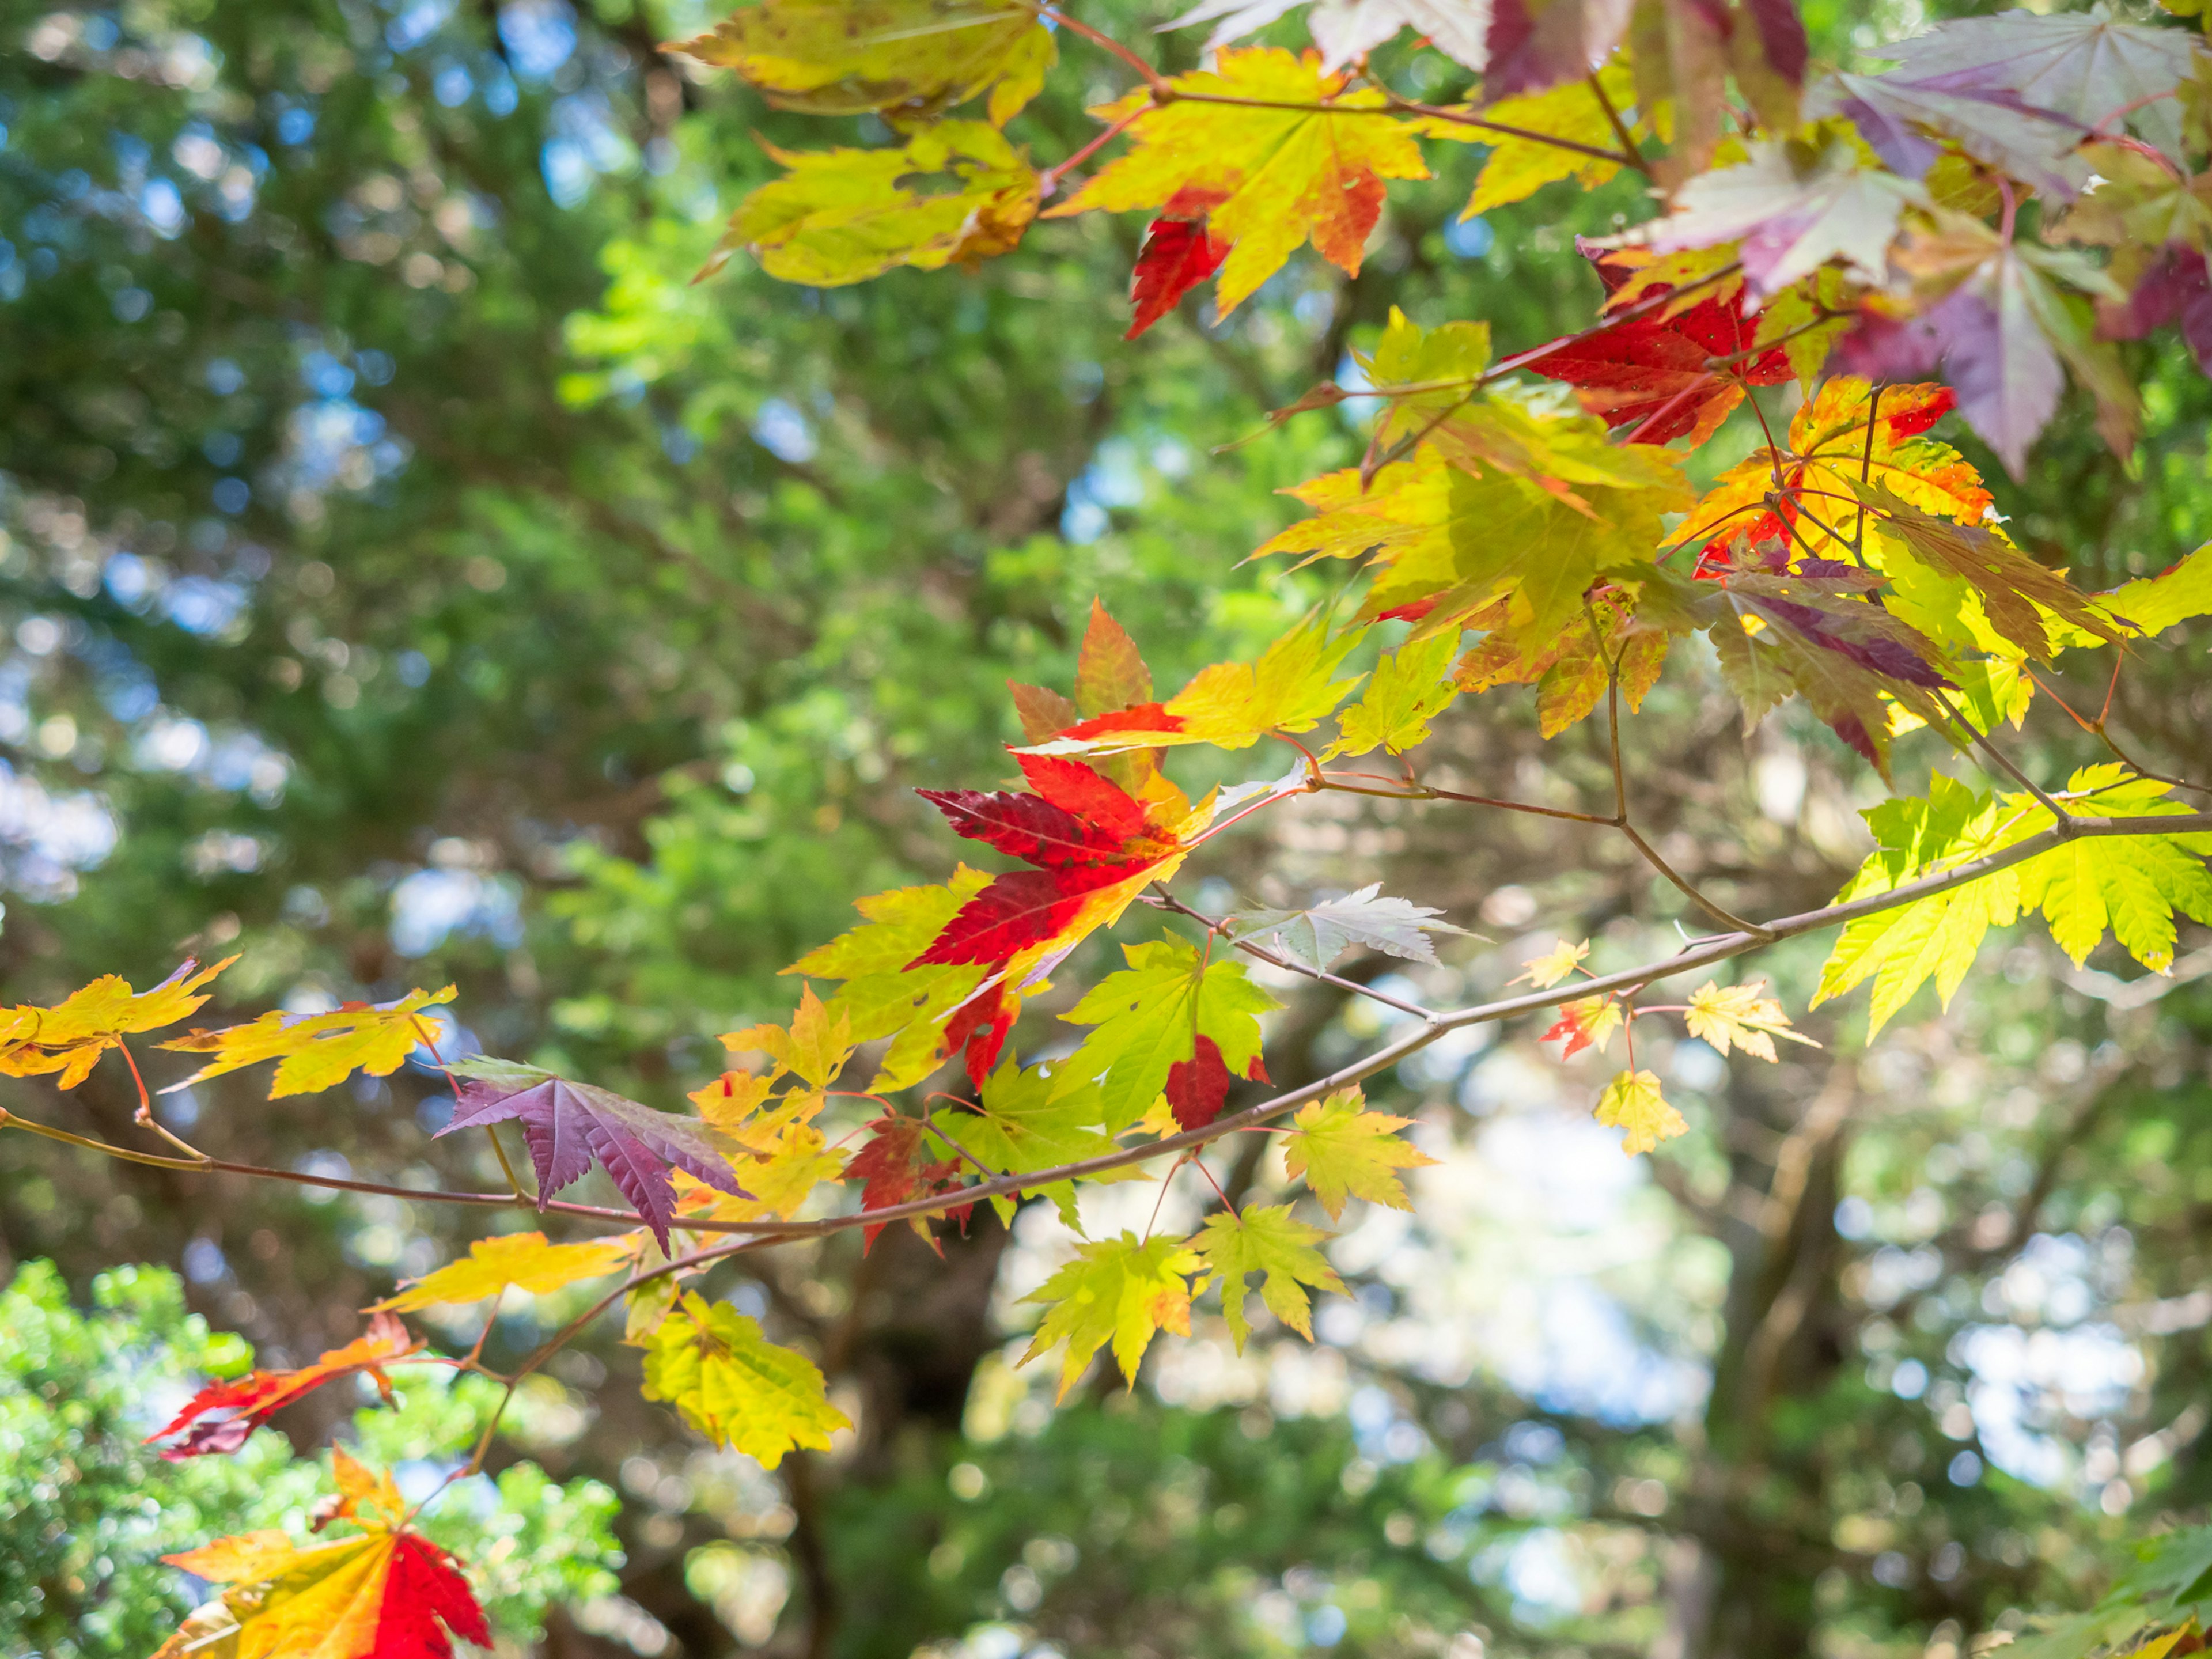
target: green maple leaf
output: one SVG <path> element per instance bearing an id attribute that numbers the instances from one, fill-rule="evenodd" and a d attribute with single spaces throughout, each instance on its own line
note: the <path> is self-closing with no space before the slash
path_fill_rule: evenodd
<path id="1" fill-rule="evenodd" d="M 1339 717 L 1341 736 L 1322 758 L 1363 755 L 1379 746 L 1396 756 L 1416 746 L 1430 736 L 1430 721 L 1455 699 L 1459 690 L 1447 674 L 1457 647 L 1456 629 L 1410 642 L 1379 662 L 1360 702 L 1345 709 Z"/>
<path id="2" fill-rule="evenodd" d="M 1279 1006 L 1276 998 L 1250 981 L 1241 963 L 1229 958 L 1205 960 L 1194 945 L 1171 939 L 1124 946 L 1128 966 L 1101 981 L 1064 1018 L 1097 1027 L 1058 1072 L 1068 1088 L 1096 1089 L 1107 1132 L 1118 1133 L 1141 1117 L 1165 1087 L 1171 1066 L 1193 1058 L 1198 1036 L 1212 1038 L 1232 1075 L 1247 1076 L 1261 1053 L 1261 1015 Z"/>
<path id="3" fill-rule="evenodd" d="M 939 1112 L 930 1120 L 933 1132 L 974 1164 L 994 1175 L 1023 1174 L 1109 1154 L 1116 1150 L 1115 1141 L 1100 1127 L 1101 1100 L 1097 1089 L 1079 1084 L 1071 1086 L 1064 1072 L 1034 1066 L 1025 1071 L 1011 1057 L 984 1083 L 979 1108 L 972 1113 Z M 1073 1225 L 1075 1218 L 1073 1182 L 1060 1181 L 1040 1187 Z M 1011 1219 L 1014 1206 L 1010 1199 L 994 1200 L 1004 1218 Z M 1093 1179 L 1142 1178 L 1142 1171 L 1133 1170 Z"/>
<path id="4" fill-rule="evenodd" d="M 687 1293 L 647 1340 L 643 1392 L 647 1398 L 668 1401 L 715 1444 L 735 1449 L 772 1469 L 794 1447 L 827 1450 L 832 1432 L 852 1426 L 844 1414 L 829 1403 L 821 1371 L 803 1355 L 767 1341 L 758 1323 L 725 1304 L 709 1304 L 696 1293 Z"/>
<path id="5" fill-rule="evenodd" d="M 2110 930 L 2136 960 L 2156 972 L 2171 966 L 2177 913 L 2212 921 L 2212 878 L 2203 860 L 2212 849 L 2212 835 L 2190 833 L 2165 836 L 2100 837 L 2057 847 L 2009 868 L 1848 925 L 1825 966 L 1814 1006 L 1873 980 L 1869 1033 L 1879 1030 L 1931 977 L 1946 1007 L 1970 968 L 1990 927 L 2009 925 L 2028 911 L 2041 910 L 2056 940 L 2079 965 Z M 1982 795 L 1938 775 L 1926 799 L 1894 799 L 1865 814 L 1879 846 L 1838 896 L 1839 902 L 1880 893 L 2009 847 L 2052 826 L 2051 814 L 2030 796 Z M 2068 810 L 2092 815 L 2159 816 L 2188 810 L 2166 798 L 2169 787 L 2109 764 L 2075 773 L 2066 790 Z"/>
<path id="6" fill-rule="evenodd" d="M 1163 1328 L 1188 1335 L 1190 1292 L 1187 1276 L 1200 1266 L 1200 1258 L 1179 1241 L 1163 1237 L 1143 1242 L 1127 1230 L 1119 1237 L 1079 1246 L 1077 1256 L 1024 1300 L 1046 1304 L 1047 1311 L 1022 1364 L 1064 1341 L 1066 1347 L 1058 1393 L 1062 1399 L 1100 1348 L 1111 1341 L 1115 1359 L 1131 1384 L 1154 1332 Z"/>
<path id="7" fill-rule="evenodd" d="M 944 1020 L 976 988 L 986 970 L 980 963 L 908 968 L 992 878 L 961 864 L 949 883 L 895 889 L 860 900 L 855 906 L 866 921 L 805 957 L 783 972 L 848 981 L 827 1006 L 829 1018 L 849 1019 L 849 1039 L 855 1045 L 894 1036 L 870 1088 L 878 1091 L 910 1086 L 940 1063 Z"/>
<path id="8" fill-rule="evenodd" d="M 1245 1312 L 1248 1273 L 1263 1273 L 1261 1294 L 1264 1305 L 1282 1322 L 1311 1340 L 1310 1302 L 1305 1285 L 1343 1293 L 1341 1280 L 1315 1245 L 1330 1236 L 1322 1230 L 1293 1219 L 1289 1205 L 1214 1214 L 1191 1243 L 1209 1268 L 1220 1276 L 1224 1315 L 1240 1354 L 1250 1328 Z"/>
<path id="9" fill-rule="evenodd" d="M 2212 612 L 2212 544 L 2207 544 L 2157 575 L 2129 582 L 2110 594 L 2100 596 L 2107 610 L 2151 635 L 2187 619 Z"/>
<path id="10" fill-rule="evenodd" d="M 1436 1164 L 1395 1133 L 1412 1120 L 1363 1110 L 1361 1092 L 1355 1087 L 1337 1091 L 1300 1109 L 1285 1141 L 1285 1172 L 1293 1178 L 1303 1176 L 1332 1221 L 1340 1218 L 1347 1197 L 1356 1197 L 1408 1211 L 1412 1204 L 1395 1170 Z"/>

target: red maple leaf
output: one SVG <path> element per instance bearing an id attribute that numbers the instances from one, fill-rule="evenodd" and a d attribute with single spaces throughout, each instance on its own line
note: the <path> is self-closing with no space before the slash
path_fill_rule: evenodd
<path id="1" fill-rule="evenodd" d="M 1158 702 L 1144 703 L 1088 718 L 1063 729 L 1058 735 L 1064 739 L 1085 740 L 1122 732 L 1173 732 L 1183 730 L 1182 717 L 1170 714 Z"/>
<path id="2" fill-rule="evenodd" d="M 446 1550 L 410 1531 L 398 1535 L 391 1558 L 370 1659 L 450 1659 L 453 1650 L 447 1631 L 479 1646 L 491 1646 L 492 1638 L 485 1617 L 466 1581 Z"/>
<path id="3" fill-rule="evenodd" d="M 980 1089 L 994 1067 L 1019 1012 L 1019 1000 L 1000 986 L 988 986 L 956 1009 L 947 1021 L 939 1054 L 943 1059 L 966 1047 L 965 1068 L 972 1082 Z"/>
<path id="4" fill-rule="evenodd" d="M 1039 867 L 1000 875 L 961 909 L 911 965 L 1003 964 L 1020 951 L 1050 942 L 1078 922 L 1091 896 L 1135 878 L 1179 850 L 1179 842 L 1153 824 L 1142 805 L 1104 775 L 1079 762 L 1055 757 L 1020 757 L 1025 777 L 1041 792 L 921 791 L 959 831 Z M 985 1027 L 987 1016 L 980 1012 L 963 1027 L 963 1038 Z M 989 1043 L 994 1055 L 1004 1033 Z"/>
<path id="5" fill-rule="evenodd" d="M 1049 939 L 1076 918 L 1090 892 L 1115 884 L 1143 866 L 1106 866 L 1061 871 L 1018 871 L 1000 875 L 962 909 L 911 966 L 1001 963 L 1024 948 Z"/>
<path id="6" fill-rule="evenodd" d="M 862 1179 L 862 1208 L 868 1210 L 884 1208 L 946 1189 L 956 1182 L 960 1166 L 956 1160 L 928 1161 L 925 1158 L 925 1126 L 921 1119 L 888 1114 L 868 1126 L 874 1131 L 873 1139 L 848 1161 L 844 1172 L 845 1179 Z M 864 1226 L 864 1255 L 869 1250 L 888 1222 Z M 964 1227 L 972 1206 L 959 1206 L 947 1212 Z"/>
<path id="7" fill-rule="evenodd" d="M 1214 237 L 1202 222 L 1163 216 L 1152 221 L 1132 275 L 1131 297 L 1135 313 L 1124 339 L 1133 339 L 1172 310 L 1182 295 L 1212 275 L 1228 254 L 1231 245 Z"/>
<path id="8" fill-rule="evenodd" d="M 243 1379 L 212 1383 L 195 1395 L 165 1426 L 146 1437 L 148 1443 L 190 1428 L 184 1439 L 160 1454 L 173 1462 L 196 1455 L 236 1451 L 260 1424 L 279 1409 L 335 1378 L 366 1371 L 388 1399 L 391 1387 L 382 1368 L 417 1352 L 424 1341 L 410 1335 L 397 1316 L 382 1312 L 372 1319 L 367 1334 L 349 1345 L 326 1352 L 310 1365 L 289 1370 L 255 1370 Z M 202 1420 L 218 1411 L 235 1413 L 213 1421 Z"/>
<path id="9" fill-rule="evenodd" d="M 1766 385 L 1790 380 L 1795 371 L 1779 347 L 1741 359 L 1754 344 L 1759 317 L 1743 314 L 1741 295 L 1703 300 L 1669 317 L 1656 313 L 1631 317 L 1529 362 L 1529 372 L 1573 385 L 1583 406 L 1613 428 L 1635 424 L 1635 441 L 1658 445 L 1688 434 L 1693 445 L 1703 442 L 1743 397 L 1743 384 Z M 1632 276 L 1633 268 L 1585 248 L 1609 295 Z M 1656 298 L 1673 291 L 1667 285 L 1655 283 L 1648 292 Z"/>
<path id="10" fill-rule="evenodd" d="M 1209 1126 L 1219 1115 L 1234 1079 L 1216 1041 L 1202 1033 L 1196 1036 L 1194 1057 L 1170 1066 L 1164 1091 L 1178 1124 L 1188 1132 Z M 1252 1081 L 1268 1082 L 1262 1060 L 1255 1055 L 1246 1075 Z"/>
<path id="11" fill-rule="evenodd" d="M 1125 842 L 1150 831 L 1142 805 L 1114 781 L 1082 763 L 1058 757 L 1023 755 L 1017 757 L 1025 778 L 1037 794 L 1055 805 L 1119 836 Z"/>

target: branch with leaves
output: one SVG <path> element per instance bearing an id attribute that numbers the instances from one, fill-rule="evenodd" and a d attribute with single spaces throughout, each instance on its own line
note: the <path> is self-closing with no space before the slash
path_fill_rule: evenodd
<path id="1" fill-rule="evenodd" d="M 1026 0 L 760 0 L 675 50 L 798 112 L 881 118 L 884 143 L 769 153 L 785 170 L 739 204 L 703 277 L 741 254 L 781 278 L 823 287 L 1009 256 L 1042 222 L 1098 212 L 1147 216 L 1131 283 L 1133 337 L 1211 280 L 1213 321 L 1228 319 L 1304 249 L 1357 275 L 1396 183 L 1427 180 L 1445 145 L 1486 145 L 1467 215 L 1633 172 L 1656 185 L 1656 217 L 1580 244 L 1604 295 L 1587 327 L 1498 355 L 1483 319 L 1422 327 L 1395 311 L 1348 385 L 1326 384 L 1272 417 L 1279 423 L 1360 397 L 1375 411 L 1364 459 L 1291 491 L 1310 512 L 1253 556 L 1343 562 L 1357 598 L 1160 696 L 1135 641 L 1095 607 L 1071 688 L 1014 687 L 1020 787 L 924 790 L 952 829 L 1013 865 L 860 898 L 860 924 L 801 958 L 794 1012 L 723 1036 L 730 1065 L 674 1114 L 524 1062 L 440 1060 L 426 1012 L 453 989 L 188 1032 L 160 1045 L 204 1061 L 173 1088 L 273 1061 L 272 1099 L 390 1073 L 426 1051 L 454 1086 L 450 1134 L 489 1133 L 507 1191 L 422 1190 L 213 1158 L 163 1125 L 128 1041 L 192 1018 L 225 965 L 187 965 L 143 994 L 110 975 L 56 1006 L 0 1015 L 0 1073 L 75 1089 L 112 1048 L 131 1069 L 149 1148 L 120 1146 L 6 1108 L 0 1125 L 148 1166 L 539 1215 L 613 1236 L 499 1233 L 374 1307 L 366 1334 L 307 1366 L 210 1386 L 161 1431 L 168 1457 L 224 1455 L 273 1413 L 329 1382 L 427 1360 L 514 1387 L 619 1304 L 646 1382 L 704 1437 L 770 1466 L 848 1427 L 816 1364 L 696 1285 L 720 1263 L 797 1239 L 963 1224 L 975 1205 L 1050 1200 L 1080 1243 L 1042 1289 L 1033 1357 L 1058 1348 L 1063 1394 L 1107 1348 L 1126 1377 L 1210 1289 L 1240 1347 L 1252 1329 L 1250 1299 L 1309 1336 L 1313 1295 L 1342 1289 L 1301 1203 L 1232 1203 L 1201 1155 L 1231 1136 L 1262 1133 L 1332 1225 L 1353 1201 L 1411 1207 L 1405 1173 L 1430 1162 L 1359 1085 L 1454 1030 L 1541 1013 L 1569 1054 L 1622 1039 L 1626 1061 L 1591 1105 L 1633 1156 L 1688 1128 L 1635 1052 L 1638 1019 L 1675 1018 L 1724 1058 L 1810 1041 L 1756 978 L 1654 1004 L 1650 988 L 1808 933 L 1838 931 L 1815 1002 L 1869 987 L 1874 1031 L 1931 981 L 1948 1003 L 1989 933 L 2037 913 L 2077 965 L 2107 938 L 2153 972 L 2170 965 L 2183 921 L 2212 923 L 2212 823 L 2069 708 L 2114 758 L 2053 783 L 2005 749 L 2062 653 L 2139 654 L 2212 605 L 2212 548 L 2100 592 L 2017 547 L 1981 474 L 1938 428 L 1960 420 L 2017 478 L 2071 379 L 2117 453 L 2134 443 L 2138 414 L 2116 343 L 2176 324 L 2199 360 L 2212 357 L 2203 162 L 2212 136 L 2212 55 L 2185 29 L 2081 13 L 1972 18 L 1879 50 L 1898 67 L 1869 76 L 1814 66 L 1790 6 L 1652 0 L 1635 12 L 1563 3 L 1531 29 L 1522 9 L 1316 3 L 1306 52 L 1237 44 L 1295 6 L 1213 0 L 1183 21 L 1216 23 L 1202 68 L 1170 75 L 1070 9 Z M 1237 826 L 1322 793 L 1518 812 L 1615 834 L 1719 929 L 1663 957 L 1599 974 L 1569 942 L 1527 966 L 1528 991 L 1449 1010 L 1334 969 L 1352 950 L 1428 968 L 1463 931 L 1437 909 L 1369 888 L 1300 906 L 1206 915 L 1174 889 L 1188 861 Z M 1635 814 L 1628 725 L 1692 635 L 1752 725 L 1796 698 L 1887 786 L 1901 744 L 1984 768 L 1988 793 L 1945 774 L 1866 813 L 1875 849 L 1832 903 L 1759 921 L 1690 878 Z M 223 1540 L 178 1562 L 224 1588 L 170 1648 L 238 1643 L 256 1653 L 356 1659 L 484 1639 L 465 1576 L 416 1534 L 387 1477 L 342 1462 L 332 1543 Z M 1524 686 L 1547 740 L 1602 711 L 1607 799 L 1555 805 L 1425 783 L 1413 757 L 1457 702 Z M 1264 1085 L 1273 995 L 1248 963 L 1367 998 L 1395 1022 L 1386 1041 L 1327 1076 L 1231 1111 L 1231 1091 Z M 430 1356 L 403 1315 L 620 1278 L 508 1374 L 466 1352 Z M 1017 126 L 1066 44 L 1124 80 L 1090 140 L 1039 167 Z M 1161 1189 L 1194 1169 L 1222 1201 L 1195 1235 L 1085 1232 L 1085 1192 L 1164 1163 Z M 1267 740 L 1297 753 L 1290 773 L 1192 795 L 1176 778 L 1185 749 L 1239 756 Z M 1688 459 L 1740 412 L 1757 446 L 1700 491 Z M 1480 80 L 1453 103 L 1411 95 L 1416 53 Z M 1108 933 L 1141 915 L 1115 966 L 1068 995 Z M 627 1208 L 559 1196 L 596 1169 Z M 2188 1629 L 2187 1595 L 2126 1629 Z M 528 1191 L 497 1138 L 518 1128 L 535 1176 Z"/>

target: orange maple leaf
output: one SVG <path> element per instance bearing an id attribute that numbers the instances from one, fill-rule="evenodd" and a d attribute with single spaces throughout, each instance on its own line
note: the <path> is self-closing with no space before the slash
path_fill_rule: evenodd
<path id="1" fill-rule="evenodd" d="M 147 1437 L 148 1443 L 187 1430 L 184 1439 L 161 1451 L 167 1461 L 237 1450 L 254 1429 L 277 1410 L 337 1377 L 366 1371 L 388 1400 L 392 1389 L 382 1367 L 407 1358 L 425 1346 L 422 1340 L 410 1335 L 395 1315 L 379 1313 L 364 1335 L 344 1346 L 325 1352 L 312 1364 L 291 1370 L 254 1371 L 243 1379 L 211 1383 L 192 1397 L 164 1427 Z M 207 1421 L 210 1413 L 228 1411 L 234 1415 Z"/>

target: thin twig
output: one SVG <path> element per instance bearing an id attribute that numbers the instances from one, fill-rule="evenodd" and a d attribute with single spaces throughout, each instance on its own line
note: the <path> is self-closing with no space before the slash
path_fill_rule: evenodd
<path id="1" fill-rule="evenodd" d="M 1153 94 L 1156 103 L 1168 101 L 1176 95 L 1168 79 L 1124 45 L 1092 27 L 1077 20 L 1060 9 L 1048 6 L 1040 8 L 1040 15 L 1048 18 L 1121 60 L 1141 77 Z"/>
<path id="2" fill-rule="evenodd" d="M 1594 71 L 1588 76 L 1587 84 L 1604 114 L 1623 150 L 1632 160 L 1631 164 L 1648 173 L 1650 169 L 1629 127 L 1604 89 L 1601 76 Z"/>
<path id="3" fill-rule="evenodd" d="M 1593 634 L 1594 647 L 1607 665 L 1609 749 L 1615 787 L 1615 816 L 1613 823 L 1656 871 L 1702 909 L 1730 929 L 1755 935 L 1765 933 L 1759 925 L 1741 919 L 1709 897 L 1672 867 L 1631 822 L 1620 737 L 1619 660 L 1617 654 L 1607 652 L 1594 609 L 1585 600 L 1584 611 Z"/>

